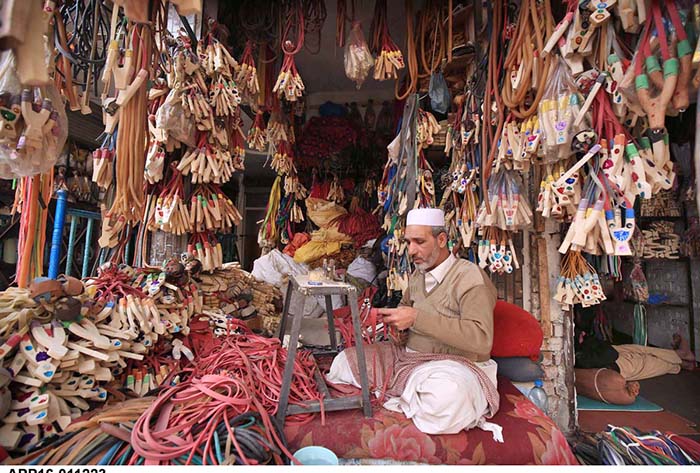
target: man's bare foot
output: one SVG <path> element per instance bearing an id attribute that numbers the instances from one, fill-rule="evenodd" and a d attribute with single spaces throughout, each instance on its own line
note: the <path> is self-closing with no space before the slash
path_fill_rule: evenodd
<path id="1" fill-rule="evenodd" d="M 673 335 L 673 348 L 674 350 L 682 360 L 681 368 L 687 370 L 694 370 L 696 366 L 696 359 L 694 353 L 690 349 L 688 341 L 683 338 L 680 334 L 677 333 Z"/>
<path id="2" fill-rule="evenodd" d="M 630 395 L 635 397 L 635 398 L 639 395 L 640 391 L 640 386 L 638 382 L 636 381 L 630 381 L 626 383 L 626 388 L 628 392 Z"/>

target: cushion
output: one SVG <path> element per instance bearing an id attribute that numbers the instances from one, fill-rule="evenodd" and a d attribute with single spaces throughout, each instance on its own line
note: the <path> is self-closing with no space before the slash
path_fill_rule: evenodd
<path id="1" fill-rule="evenodd" d="M 639 384 L 633 381 L 627 382 L 623 376 L 616 371 L 604 368 L 598 369 L 577 369 L 575 371 L 575 386 L 578 394 L 584 395 L 589 398 L 612 404 L 627 405 L 634 403 L 639 392 Z"/>
<path id="2" fill-rule="evenodd" d="M 494 309 L 494 336 L 491 357 L 528 357 L 534 360 L 538 359 L 543 339 L 543 334 L 539 322 L 527 311 L 513 304 L 498 300 Z"/>
<path id="3" fill-rule="evenodd" d="M 509 357 L 505 358 L 493 357 L 498 366 L 498 374 L 507 378 L 515 382 L 529 382 L 544 378 L 544 374 L 539 364 L 527 357 Z"/>
<path id="4" fill-rule="evenodd" d="M 289 450 L 293 452 L 300 448 L 312 445 L 327 447 L 342 459 L 355 459 L 359 464 L 370 463 L 374 460 L 380 464 L 415 462 L 419 463 L 472 465 L 477 464 L 535 464 L 539 465 L 564 464 L 578 464 L 563 434 L 551 419 L 545 415 L 504 377 L 498 377 L 498 390 L 500 398 L 500 409 L 490 421 L 503 427 L 504 444 L 495 442 L 491 432 L 476 428 L 454 434 L 430 435 L 420 432 L 404 414 L 384 409 L 378 402 L 374 401 L 372 418 L 364 418 L 360 409 L 325 412 L 325 425 L 320 415 L 316 415 L 308 422 L 294 422 L 291 416 L 287 418 L 284 428 Z M 353 387 L 355 395 L 360 390 Z"/>

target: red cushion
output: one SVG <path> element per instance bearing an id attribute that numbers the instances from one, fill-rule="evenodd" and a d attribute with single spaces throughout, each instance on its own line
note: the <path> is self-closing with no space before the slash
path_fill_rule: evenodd
<path id="1" fill-rule="evenodd" d="M 493 346 L 491 352 L 491 357 L 529 357 L 536 360 L 539 356 L 543 338 L 543 333 L 539 323 L 530 313 L 515 305 L 498 300 L 494 310 L 494 333 Z"/>

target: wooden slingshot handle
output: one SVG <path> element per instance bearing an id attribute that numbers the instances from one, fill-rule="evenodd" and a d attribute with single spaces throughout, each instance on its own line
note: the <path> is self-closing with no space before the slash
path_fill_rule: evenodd
<path id="1" fill-rule="evenodd" d="M 672 99 L 672 107 L 679 112 L 683 112 L 689 107 L 689 93 L 692 70 L 692 51 L 687 39 L 679 42 L 677 46 L 677 52 L 680 64 L 680 68 L 674 93 Z"/>
<path id="2" fill-rule="evenodd" d="M 672 98 L 675 91 L 678 78 L 679 62 L 677 58 L 670 58 L 665 61 L 663 67 L 665 80 L 660 93 L 657 97 L 652 97 L 649 89 L 649 79 L 647 74 L 640 74 L 635 79 L 635 86 L 640 104 L 648 117 L 650 129 L 661 129 L 665 127 L 665 111 Z"/>
<path id="3" fill-rule="evenodd" d="M 24 36 L 24 41 L 18 44 L 14 49 L 16 60 L 16 66 L 17 74 L 21 83 L 30 86 L 39 86 L 48 85 L 50 82 L 46 58 L 45 35 L 47 31 L 48 23 L 48 17 L 43 14 L 42 2 L 38 1 L 31 1 L 31 15 L 29 20 L 26 24 L 27 31 Z"/>

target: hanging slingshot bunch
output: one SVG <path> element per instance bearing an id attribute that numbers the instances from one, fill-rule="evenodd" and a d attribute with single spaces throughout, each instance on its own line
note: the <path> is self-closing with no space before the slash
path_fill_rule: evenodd
<path id="1" fill-rule="evenodd" d="M 246 43 L 237 72 L 235 76 L 235 81 L 238 86 L 240 95 L 243 102 L 254 107 L 257 103 L 260 92 L 257 69 L 253 55 L 253 42 L 249 40 Z"/>
<path id="2" fill-rule="evenodd" d="M 525 197 L 521 195 L 521 184 L 516 174 L 512 171 L 504 170 L 490 175 L 488 183 L 488 204 L 483 202 L 479 211 L 476 222 L 480 227 L 494 227 L 510 231 L 521 229 L 530 224 L 532 220 L 532 212 Z"/>
<path id="3" fill-rule="evenodd" d="M 287 12 L 287 19 L 285 23 L 281 46 L 284 57 L 280 71 L 272 92 L 277 95 L 280 99 L 284 98 L 287 102 L 296 102 L 303 94 L 305 87 L 301 77 L 297 70 L 294 57 L 304 47 L 304 38 L 305 22 L 303 10 L 301 4 L 294 4 L 292 7 L 293 11 Z M 297 37 L 295 42 L 291 41 L 290 36 L 294 29 L 296 31 Z"/>
<path id="4" fill-rule="evenodd" d="M 185 198 L 183 178 L 182 174 L 172 165 L 172 177 L 157 197 L 156 204 L 152 209 L 152 216 L 149 220 L 154 227 L 163 231 L 177 235 L 185 235 L 190 229 L 189 221 L 190 215 Z"/>
<path id="5" fill-rule="evenodd" d="M 563 310 L 569 310 L 570 307 L 576 304 L 580 304 L 584 307 L 598 304 L 606 299 L 597 273 L 593 267 L 589 264 L 583 256 L 580 251 L 568 251 L 562 259 L 561 264 L 561 271 L 554 299 L 558 301 L 562 306 Z"/>
<path id="6" fill-rule="evenodd" d="M 516 251 L 514 247 L 510 232 L 502 230 L 496 227 L 486 227 L 479 230 L 480 238 L 478 242 L 478 256 L 479 266 L 485 269 L 487 268 L 493 274 L 508 274 L 512 273 L 514 269 L 519 269 L 520 267 Z"/>
<path id="7" fill-rule="evenodd" d="M 403 55 L 392 39 L 389 33 L 386 15 L 387 13 L 387 4 L 386 0 L 379 0 L 375 2 L 375 11 L 370 35 L 372 39 L 370 46 L 377 55 L 374 66 L 374 79 L 380 81 L 398 78 L 398 71 L 405 67 Z"/>
<path id="8" fill-rule="evenodd" d="M 579 173 L 575 172 L 562 181 L 560 179 L 564 174 L 568 168 L 565 162 L 561 161 L 554 164 L 547 164 L 544 169 L 546 174 L 541 181 L 536 210 L 541 213 L 544 218 L 553 218 L 561 222 L 570 222 L 573 218 L 581 198 L 581 183 L 579 179 Z"/>
<path id="9" fill-rule="evenodd" d="M 263 151 L 267 149 L 268 145 L 266 130 L 266 124 L 265 124 L 263 112 L 260 109 L 256 114 L 255 119 L 248 133 L 247 141 L 250 148 L 259 151 Z"/>

